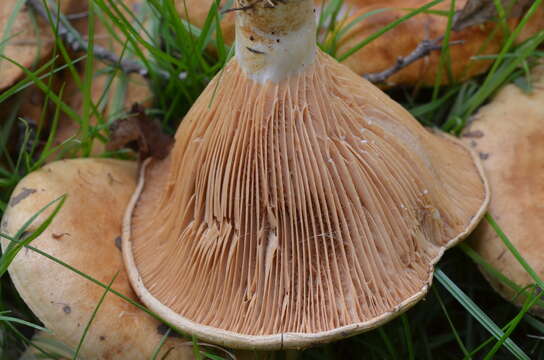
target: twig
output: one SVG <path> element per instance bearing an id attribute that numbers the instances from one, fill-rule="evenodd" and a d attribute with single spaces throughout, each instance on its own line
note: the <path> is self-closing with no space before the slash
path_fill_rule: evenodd
<path id="1" fill-rule="evenodd" d="M 399 57 L 394 65 L 387 69 L 381 72 L 366 74 L 362 76 L 373 83 L 380 83 L 385 81 L 392 75 L 418 60 L 430 54 L 431 52 L 441 50 L 441 43 L 444 37 L 440 37 L 433 40 L 424 40 L 408 55 L 404 57 Z M 455 45 L 463 43 L 463 41 L 455 41 L 450 43 L 450 45 Z"/>
<path id="2" fill-rule="evenodd" d="M 26 0 L 26 5 L 47 21 L 51 21 L 53 27 L 57 26 L 57 34 L 75 51 L 87 51 L 89 47 L 88 43 L 79 32 L 68 23 L 61 18 L 59 22 L 56 10 L 50 10 L 46 9 L 41 0 Z M 104 62 L 117 67 L 127 74 L 138 74 L 148 79 L 150 78 L 150 72 L 140 62 L 130 59 L 123 59 L 112 52 L 103 47 L 95 44 L 93 48 L 93 53 L 96 58 Z M 161 77 L 165 79 L 170 79 L 170 73 L 162 69 L 155 69 L 155 72 Z M 187 74 L 184 72 L 179 74 L 180 79 L 185 78 Z M 50 0 L 48 1 L 56 7 L 56 1 Z"/>
<path id="3" fill-rule="evenodd" d="M 226 9 L 221 11 L 221 14 L 224 15 L 231 12 L 244 11 L 250 10 L 251 9 L 255 7 L 256 2 L 255 2 L 248 5 L 240 7 L 235 7 Z"/>
<path id="4" fill-rule="evenodd" d="M 83 11 L 83 12 L 67 14 L 65 16 L 67 20 L 72 21 L 82 19 L 88 17 L 88 11 Z"/>
<path id="5" fill-rule="evenodd" d="M 250 10 L 254 8 L 260 2 L 266 2 L 265 7 L 269 7 L 274 8 L 276 5 L 273 0 L 254 0 L 254 1 L 244 5 L 242 2 L 240 7 L 235 7 L 223 10 L 221 13 L 223 15 L 231 12 L 244 11 Z M 281 0 L 275 0 L 277 1 L 284 2 Z"/>

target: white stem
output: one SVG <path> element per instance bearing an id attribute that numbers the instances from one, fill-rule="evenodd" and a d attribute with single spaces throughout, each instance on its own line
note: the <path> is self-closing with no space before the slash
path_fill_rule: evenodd
<path id="1" fill-rule="evenodd" d="M 247 10 L 239 13 L 237 17 L 236 32 L 236 54 L 238 62 L 249 78 L 260 83 L 268 81 L 279 82 L 287 77 L 302 71 L 314 62 L 317 50 L 316 43 L 316 17 L 312 0 L 289 0 L 284 2 L 280 2 L 273 8 L 263 7 L 253 10 Z"/>

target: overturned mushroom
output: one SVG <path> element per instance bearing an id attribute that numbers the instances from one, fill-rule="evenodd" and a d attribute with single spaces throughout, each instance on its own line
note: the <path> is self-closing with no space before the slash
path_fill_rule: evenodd
<path id="1" fill-rule="evenodd" d="M 480 220 L 488 202 L 488 190 L 476 158 L 454 138 L 425 130 L 408 112 L 375 87 L 316 48 L 314 7 L 311 0 L 260 1 L 238 14 L 236 56 L 202 94 L 179 127 L 173 149 L 165 160 L 147 160 L 142 169 L 140 182 L 124 217 L 123 252 L 130 280 L 142 301 L 172 325 L 206 340 L 231 347 L 270 349 L 303 347 L 346 337 L 380 326 L 423 298 L 432 280 L 433 267 L 444 251 L 466 236 Z M 246 1 L 237 1 L 238 6 L 248 5 Z"/>
<path id="2" fill-rule="evenodd" d="M 544 66 L 540 66 L 532 72 L 533 90 L 529 95 L 513 84 L 503 88 L 490 104 L 480 109 L 473 122 L 466 130 L 463 136 L 465 142 L 479 152 L 493 192 L 489 212 L 524 258 L 540 276 L 544 276 L 544 256 L 542 236 L 544 232 L 544 184 L 542 180 L 544 175 Z M 490 264 L 521 287 L 532 285 L 534 281 L 513 256 L 501 240 L 494 229 L 486 222 L 482 222 L 473 236 L 473 247 Z M 522 304 L 524 297 L 518 295 L 516 290 L 506 286 L 502 282 L 490 275 L 484 273 L 491 284 L 502 296 L 509 300 L 515 299 L 515 303 Z M 543 309 L 536 309 L 540 315 L 544 315 Z"/>
<path id="3" fill-rule="evenodd" d="M 2 232 L 13 236 L 25 222 L 50 202 L 64 194 L 68 195 L 66 202 L 52 223 L 40 237 L 33 241 L 32 245 L 106 284 L 115 279 L 111 288 L 135 300 L 122 263 L 120 230 L 123 211 L 136 184 L 136 163 L 113 160 L 82 159 L 55 162 L 28 176 L 18 185 L 2 220 Z M 39 319 L 52 331 L 51 336 L 73 349 L 77 347 L 86 326 L 105 289 L 86 280 L 70 270 L 28 249 L 22 249 L 9 268 L 10 275 L 20 295 Z M 113 294 L 109 292 L 99 309 L 82 346 L 80 354 L 82 359 L 149 359 L 164 336 L 164 326 L 160 322 Z M 167 355 L 165 359 L 192 359 L 192 348 L 181 338 L 171 337 L 163 346 L 158 358 Z M 49 210 L 36 219 L 27 231 L 32 231 L 49 215 Z M 9 242 L 3 239 L 1 247 L 5 250 Z"/>

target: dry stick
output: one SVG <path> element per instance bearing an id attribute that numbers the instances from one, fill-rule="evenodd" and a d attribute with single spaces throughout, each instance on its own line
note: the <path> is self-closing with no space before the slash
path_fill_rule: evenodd
<path id="1" fill-rule="evenodd" d="M 234 7 L 223 10 L 221 12 L 222 15 L 232 12 L 243 11 L 247 11 L 255 8 L 256 5 L 260 2 L 265 2 L 267 3 L 267 7 L 272 8 L 274 8 L 277 4 L 272 0 L 254 0 L 254 1 L 249 3 L 249 4 L 238 7 Z M 285 0 L 277 0 L 275 1 L 281 2 L 285 2 Z"/>
<path id="2" fill-rule="evenodd" d="M 43 4 L 42 0 L 26 0 L 26 5 L 47 21 L 51 21 L 53 27 L 57 26 L 57 34 L 75 51 L 87 51 L 89 47 L 88 43 L 78 31 L 57 18 L 57 14 L 55 10 L 47 10 Z M 103 47 L 98 45 L 94 45 L 93 52 L 95 57 L 109 64 L 117 67 L 126 74 L 131 74 L 135 73 L 140 75 L 147 79 L 150 79 L 150 72 L 140 62 L 129 59 L 122 59 L 112 52 Z M 161 77 L 165 79 L 170 79 L 170 73 L 161 69 L 156 69 L 155 72 Z M 184 71 L 177 76 L 181 79 L 185 78 L 187 74 Z M 56 0 L 49 0 L 56 8 Z"/>
<path id="3" fill-rule="evenodd" d="M 404 57 L 399 57 L 393 66 L 381 72 L 366 74 L 362 76 L 373 83 L 380 83 L 385 81 L 392 75 L 418 60 L 430 54 L 431 52 L 441 50 L 442 46 L 441 43 L 444 37 L 440 37 L 433 40 L 424 40 L 408 55 Z M 451 45 L 455 45 L 463 43 L 463 41 L 454 41 L 449 44 Z"/>
<path id="4" fill-rule="evenodd" d="M 242 11 L 246 11 L 254 8 L 257 3 L 257 1 L 255 1 L 247 5 L 239 7 L 234 7 L 226 9 L 220 12 L 223 14 L 223 15 L 231 12 Z"/>

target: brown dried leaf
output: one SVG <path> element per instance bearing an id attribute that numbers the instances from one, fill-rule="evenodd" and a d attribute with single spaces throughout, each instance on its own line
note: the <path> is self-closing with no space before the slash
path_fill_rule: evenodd
<path id="1" fill-rule="evenodd" d="M 113 151 L 129 147 L 133 144 L 136 144 L 136 149 L 142 158 L 151 157 L 162 159 L 166 157 L 169 153 L 174 141 L 172 137 L 162 132 L 160 124 L 157 120 L 149 117 L 145 114 L 145 110 L 142 106 L 135 104 L 132 109 L 130 115 L 115 122 L 110 129 L 111 133 L 110 142 L 107 146 L 108 150 Z"/>

